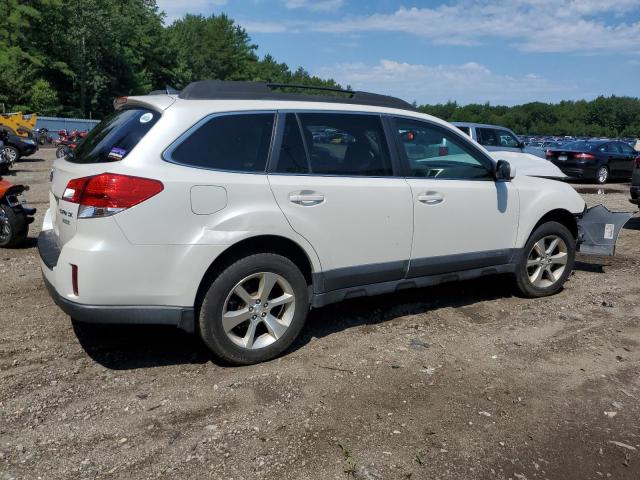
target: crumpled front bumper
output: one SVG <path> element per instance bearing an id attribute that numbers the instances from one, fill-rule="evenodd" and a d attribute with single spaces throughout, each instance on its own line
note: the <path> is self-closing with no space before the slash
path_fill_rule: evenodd
<path id="1" fill-rule="evenodd" d="M 618 237 L 623 227 L 636 212 L 612 212 L 601 204 L 587 209 L 577 218 L 578 230 L 578 237 L 577 248 L 579 253 L 586 254 L 608 256 L 613 256 L 615 252 L 615 248 Z"/>

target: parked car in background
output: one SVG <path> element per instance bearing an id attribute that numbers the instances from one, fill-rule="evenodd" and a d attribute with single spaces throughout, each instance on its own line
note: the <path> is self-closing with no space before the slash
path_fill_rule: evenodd
<path id="1" fill-rule="evenodd" d="M 599 140 L 601 141 L 578 141 L 568 143 L 557 149 L 548 149 L 545 156 L 563 171 L 568 177 L 578 179 L 593 180 L 602 185 L 612 178 L 627 179 L 631 177 L 633 169 L 638 153 L 626 143 L 619 141 Z"/>
<path id="2" fill-rule="evenodd" d="M 631 199 L 629 200 L 633 203 L 640 206 L 640 156 L 635 159 L 630 190 Z"/>
<path id="3" fill-rule="evenodd" d="M 35 139 L 19 136 L 12 133 L 8 132 L 7 138 L 5 142 L 5 153 L 11 162 L 17 162 L 21 157 L 25 157 L 31 155 L 37 151 L 39 147 Z"/>
<path id="4" fill-rule="evenodd" d="M 489 151 L 503 151 L 524 152 L 525 145 L 517 136 L 514 132 L 504 127 L 493 125 L 482 124 L 462 122 L 452 122 L 453 125 L 475 140 Z"/>

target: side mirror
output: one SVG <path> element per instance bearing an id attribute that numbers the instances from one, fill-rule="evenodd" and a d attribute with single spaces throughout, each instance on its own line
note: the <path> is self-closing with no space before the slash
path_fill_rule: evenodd
<path id="1" fill-rule="evenodd" d="M 495 178 L 498 180 L 510 181 L 514 178 L 516 173 L 515 168 L 510 165 L 508 161 L 504 160 L 498 160 L 497 165 L 496 163 Z"/>

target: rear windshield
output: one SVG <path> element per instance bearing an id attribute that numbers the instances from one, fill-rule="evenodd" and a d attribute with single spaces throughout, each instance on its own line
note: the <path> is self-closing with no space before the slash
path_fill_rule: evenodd
<path id="1" fill-rule="evenodd" d="M 85 139 L 80 142 L 76 148 L 68 153 L 67 160 L 71 162 L 84 164 L 110 162 L 122 160 L 141 140 L 159 119 L 160 114 L 148 109 L 141 108 L 137 109 L 129 109 L 116 111 L 108 116 L 90 132 Z"/>
<path id="2" fill-rule="evenodd" d="M 560 147 L 565 150 L 590 151 L 593 150 L 599 144 L 596 144 L 584 141 L 576 141 L 570 142 L 565 144 Z"/>

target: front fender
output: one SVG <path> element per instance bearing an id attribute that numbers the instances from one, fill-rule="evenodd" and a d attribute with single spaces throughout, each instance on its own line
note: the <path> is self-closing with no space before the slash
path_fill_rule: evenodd
<path id="1" fill-rule="evenodd" d="M 578 239 L 577 248 L 580 253 L 593 255 L 614 256 L 616 244 L 621 229 L 636 212 L 611 212 L 601 204 L 585 210 L 578 218 L 577 222 L 578 226 Z"/>

